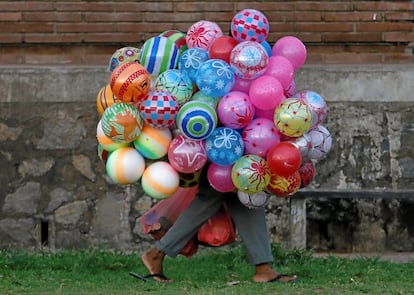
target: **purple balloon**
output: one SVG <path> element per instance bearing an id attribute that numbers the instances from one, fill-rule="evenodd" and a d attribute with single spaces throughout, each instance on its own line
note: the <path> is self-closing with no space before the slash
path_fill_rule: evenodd
<path id="1" fill-rule="evenodd" d="M 238 91 L 231 91 L 221 98 L 218 104 L 217 109 L 217 113 L 220 121 L 224 126 L 229 127 L 235 129 L 240 129 L 246 127 L 253 119 L 255 113 L 255 109 L 249 98 L 249 97 L 246 93 Z"/>
<path id="2" fill-rule="evenodd" d="M 245 154 L 252 154 L 257 155 L 262 157 L 266 157 L 268 150 L 273 146 L 280 142 L 280 134 L 278 130 L 273 121 L 265 118 L 257 118 L 252 121 L 242 132 L 242 136 L 244 143 L 245 150 Z"/>
<path id="3" fill-rule="evenodd" d="M 237 75 L 235 75 L 235 82 L 233 86 L 232 91 L 241 91 L 247 93 L 249 92 L 249 88 L 253 80 L 245 79 L 242 78 Z"/>

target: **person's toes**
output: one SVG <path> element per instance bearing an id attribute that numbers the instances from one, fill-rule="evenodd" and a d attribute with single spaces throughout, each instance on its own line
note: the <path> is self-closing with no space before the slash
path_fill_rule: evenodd
<path id="1" fill-rule="evenodd" d="M 167 278 L 164 274 L 160 273 L 158 274 L 151 274 L 151 275 L 155 281 L 163 283 L 169 283 L 173 281 L 172 279 Z"/>

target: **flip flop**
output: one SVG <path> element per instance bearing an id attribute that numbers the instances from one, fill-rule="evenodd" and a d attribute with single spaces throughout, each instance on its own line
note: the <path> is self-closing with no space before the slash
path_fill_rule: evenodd
<path id="1" fill-rule="evenodd" d="M 278 274 L 276 277 L 266 282 L 269 283 L 276 283 L 274 282 L 281 283 L 294 283 L 298 282 L 298 280 L 296 277 L 295 279 L 284 282 L 285 281 L 281 281 L 281 279 L 287 277 L 291 277 L 290 275 L 284 274 Z"/>
<path id="2" fill-rule="evenodd" d="M 133 272 L 129 272 L 129 276 L 130 275 L 134 277 L 143 281 L 143 282 L 147 282 L 152 278 L 158 278 L 161 280 L 155 280 L 153 281 L 162 282 L 167 282 L 170 280 L 162 273 L 149 274 L 144 276 L 143 276 Z"/>

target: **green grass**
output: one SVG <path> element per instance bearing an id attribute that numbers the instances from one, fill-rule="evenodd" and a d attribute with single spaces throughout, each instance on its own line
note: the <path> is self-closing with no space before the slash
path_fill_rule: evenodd
<path id="1" fill-rule="evenodd" d="M 79 251 L 64 251 L 57 253 L 36 252 L 5 250 L 0 251 L 0 294 L 155 294 L 170 295 L 181 294 L 214 295 L 277 294 L 414 294 L 414 263 L 400 264 L 382 261 L 374 258 L 342 259 L 331 256 L 323 259 L 313 257 L 312 252 L 303 250 L 293 250 L 285 251 L 274 244 L 273 249 L 275 260 L 274 267 L 279 271 L 298 275 L 300 282 L 293 284 L 256 284 L 250 281 L 254 270 L 246 261 L 244 250 L 240 246 L 202 250 L 190 259 L 179 257 L 175 259 L 167 258 L 165 262 L 166 274 L 175 280 L 172 284 L 144 283 L 129 276 L 129 270 L 145 275 L 146 271 L 138 255 L 99 249 L 90 249 Z M 228 285 L 229 281 L 241 281 L 236 285 Z"/>

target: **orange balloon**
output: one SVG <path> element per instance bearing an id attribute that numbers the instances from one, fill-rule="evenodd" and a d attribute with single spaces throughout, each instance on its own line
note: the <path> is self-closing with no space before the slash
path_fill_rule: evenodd
<path id="1" fill-rule="evenodd" d="M 102 87 L 98 93 L 97 98 L 97 107 L 98 113 L 102 116 L 105 110 L 114 103 L 119 102 L 119 101 L 114 95 L 109 84 L 107 85 Z"/>
<path id="2" fill-rule="evenodd" d="M 134 62 L 129 62 L 120 65 L 116 68 L 115 68 L 111 74 L 110 81 L 110 86 L 113 93 L 116 97 L 122 101 L 127 102 L 139 102 L 147 95 L 150 90 L 151 80 L 150 75 L 144 66 L 138 63 Z"/>

